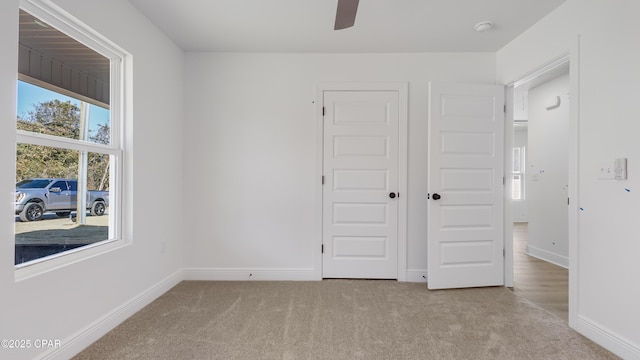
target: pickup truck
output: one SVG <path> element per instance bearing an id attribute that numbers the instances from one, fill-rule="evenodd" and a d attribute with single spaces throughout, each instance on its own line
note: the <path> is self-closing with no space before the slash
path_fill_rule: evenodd
<path id="1" fill-rule="evenodd" d="M 77 180 L 73 179 L 47 178 L 24 179 L 16 184 L 15 203 L 15 214 L 19 216 L 21 221 L 25 222 L 41 220 L 44 212 L 55 212 L 58 216 L 63 217 L 69 216 L 72 211 L 76 211 L 77 205 Z M 93 216 L 100 216 L 104 214 L 109 204 L 109 191 L 95 191 L 91 190 L 87 192 L 87 208 Z"/>

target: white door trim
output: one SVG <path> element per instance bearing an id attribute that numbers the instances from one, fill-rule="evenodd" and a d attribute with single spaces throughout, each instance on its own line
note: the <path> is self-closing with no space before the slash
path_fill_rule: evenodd
<path id="1" fill-rule="evenodd" d="M 569 245 L 569 314 L 568 320 L 570 327 L 577 328 L 581 333 L 586 331 L 578 328 L 578 319 L 579 305 L 578 301 L 579 253 L 579 207 L 580 201 L 579 197 L 580 149 L 580 138 L 579 134 L 580 120 L 580 47 L 580 35 L 578 35 L 569 53 L 570 63 L 570 87 L 571 101 L 570 105 L 569 146 L 569 197 L 571 201 L 569 207 L 568 225 Z"/>
<path id="2" fill-rule="evenodd" d="M 316 140 L 316 192 L 315 196 L 316 206 L 316 213 L 315 230 L 316 237 L 312 251 L 316 278 L 322 280 L 322 255 L 321 251 L 323 235 L 323 208 L 323 191 L 322 186 L 323 164 L 323 92 L 328 91 L 397 91 L 399 103 L 399 137 L 398 190 L 399 194 L 398 201 L 398 234 L 397 238 L 398 248 L 398 281 L 407 281 L 407 230 L 408 178 L 408 82 L 341 82 L 339 83 L 321 83 L 317 85 L 315 98 Z"/>
<path id="3" fill-rule="evenodd" d="M 504 247 L 505 251 L 504 264 L 504 287 L 514 287 L 514 271 L 513 238 L 513 215 L 511 198 L 513 183 L 513 176 L 511 176 L 513 169 L 512 152 L 514 137 L 514 85 L 511 84 L 505 87 L 505 119 L 504 124 L 505 128 L 504 135 L 504 174 L 505 178 L 510 180 L 505 182 L 504 191 L 503 215 L 504 217 L 503 225 L 504 229 Z"/>

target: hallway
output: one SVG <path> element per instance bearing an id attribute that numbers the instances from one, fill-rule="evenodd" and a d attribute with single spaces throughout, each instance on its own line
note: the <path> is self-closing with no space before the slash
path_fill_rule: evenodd
<path id="1" fill-rule="evenodd" d="M 568 270 L 559 266 L 537 259 L 526 254 L 526 250 L 528 233 L 527 223 L 514 223 L 513 229 L 514 233 L 514 286 L 513 291 L 517 294 L 564 320 L 568 322 Z"/>

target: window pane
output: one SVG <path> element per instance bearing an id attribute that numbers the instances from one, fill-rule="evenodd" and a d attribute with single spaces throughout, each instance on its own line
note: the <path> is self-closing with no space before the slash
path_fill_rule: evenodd
<path id="1" fill-rule="evenodd" d="M 512 200 L 521 200 L 522 198 L 522 176 L 520 175 L 513 175 Z"/>
<path id="2" fill-rule="evenodd" d="M 18 101 L 17 108 L 18 114 L 16 126 L 18 130 L 57 136 L 79 140 L 82 139 L 91 142 L 103 144 L 111 144 L 110 110 L 98 106 L 85 103 L 84 108 L 80 100 L 31 84 L 19 80 L 18 85 Z M 81 126 L 83 111 L 87 112 L 86 125 Z"/>
<path id="3" fill-rule="evenodd" d="M 50 192 L 59 192 L 68 190 L 68 186 L 66 181 L 55 181 L 57 182 L 53 183 L 49 189 Z"/>
<path id="4" fill-rule="evenodd" d="M 521 152 L 519 147 L 514 147 L 513 150 L 513 172 L 516 173 L 520 173 L 521 171 Z"/>
<path id="5" fill-rule="evenodd" d="M 52 180 L 42 179 L 29 179 L 20 181 L 16 184 L 16 189 L 25 188 L 44 188 L 50 184 Z"/>
<path id="6" fill-rule="evenodd" d="M 110 235 L 109 206 L 110 173 L 114 161 L 109 155 L 89 152 L 84 157 L 80 151 L 26 144 L 17 144 L 18 150 L 16 156 L 17 184 L 15 200 L 15 265 L 109 239 Z M 78 174 L 78 164 L 86 160 L 86 181 L 87 185 L 86 224 L 81 224 L 77 219 L 78 198 L 77 193 L 77 179 L 84 174 Z"/>

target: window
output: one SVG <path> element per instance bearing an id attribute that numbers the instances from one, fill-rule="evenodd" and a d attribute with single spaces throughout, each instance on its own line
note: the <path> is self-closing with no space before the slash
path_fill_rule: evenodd
<path id="1" fill-rule="evenodd" d="M 25 276 L 70 262 L 122 244 L 123 161 L 124 157 L 123 135 L 124 93 L 124 72 L 127 54 L 76 20 L 40 0 L 22 0 L 20 13 L 18 87 L 16 131 L 15 261 L 17 278 L 21 277 L 18 273 L 26 271 Z M 40 267 L 35 272 L 28 269 Z"/>
<path id="2" fill-rule="evenodd" d="M 525 186 L 524 182 L 525 156 L 525 147 L 513 147 L 513 172 L 512 195 L 512 200 L 524 200 L 525 198 L 524 188 Z"/>
<path id="3" fill-rule="evenodd" d="M 50 192 L 57 192 L 66 191 L 68 190 L 68 186 L 66 181 L 57 181 L 59 182 L 55 182 L 50 188 Z"/>
<path id="4" fill-rule="evenodd" d="M 52 181 L 51 180 L 47 180 L 29 179 L 30 180 L 25 180 L 21 181 L 16 185 L 16 189 L 27 188 L 44 188 L 49 185 Z"/>

